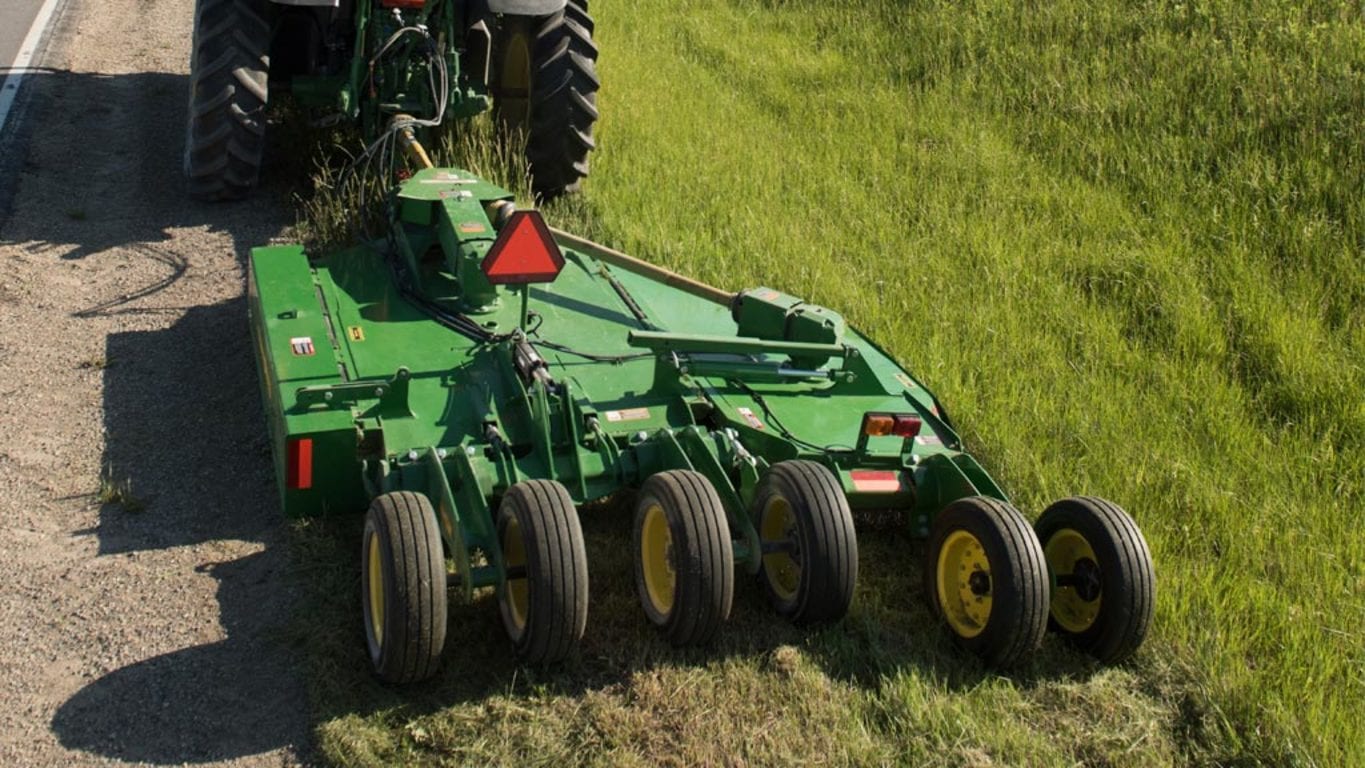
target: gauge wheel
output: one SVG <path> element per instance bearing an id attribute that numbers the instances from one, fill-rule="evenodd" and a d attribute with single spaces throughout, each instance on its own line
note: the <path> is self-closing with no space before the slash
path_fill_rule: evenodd
<path id="1" fill-rule="evenodd" d="M 565 660 L 577 647 L 585 631 L 588 607 L 588 570 L 583 536 L 574 502 L 562 484 L 551 480 L 530 480 L 513 485 L 504 496 L 497 515 L 497 528 L 506 576 L 500 590 L 499 603 L 503 624 L 519 658 L 528 663 L 543 664 Z"/>
<path id="2" fill-rule="evenodd" d="M 823 465 L 803 459 L 776 463 L 765 476 L 755 496 L 753 516 L 758 528 L 762 551 L 760 577 L 777 613 L 798 623 L 817 623 L 841 620 L 852 603 L 858 568 L 857 542 L 851 511 L 838 479 Z"/>
<path id="3" fill-rule="evenodd" d="M 733 549 L 725 509 L 713 485 L 702 475 L 692 470 L 670 470 L 650 476 L 640 491 L 636 507 L 634 531 L 636 588 L 647 616 L 675 646 L 702 645 L 712 640 L 729 615 L 733 600 L 734 578 Z"/>
<path id="4" fill-rule="evenodd" d="M 1148 545 L 1133 519 L 1117 505 L 1100 498 L 1078 497 L 1058 501 L 1045 510 L 1035 526 L 1053 583 L 1049 627 L 1103 663 L 1117 664 L 1132 656 L 1144 641 L 1152 622 L 1155 592 L 1155 575 Z"/>
<path id="5" fill-rule="evenodd" d="M 429 678 L 436 672 L 444 645 L 447 628 L 447 595 L 443 548 L 435 512 L 425 495 L 399 490 L 376 497 L 367 511 L 362 540 L 362 600 L 366 639 L 372 665 L 379 678 L 392 683 L 410 683 Z"/>
<path id="6" fill-rule="evenodd" d="M 1005 669 L 1023 661 L 1038 648 L 1046 631 L 1049 582 L 1041 545 L 1023 516 L 1010 503 L 978 496 L 956 501 L 939 514 L 932 525 L 926 557 L 924 583 L 931 610 L 945 622 L 958 644 L 992 666 Z"/>

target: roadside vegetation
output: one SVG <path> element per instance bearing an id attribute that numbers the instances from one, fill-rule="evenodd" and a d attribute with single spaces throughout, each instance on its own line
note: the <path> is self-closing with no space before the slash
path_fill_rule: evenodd
<path id="1" fill-rule="evenodd" d="M 517 668 L 490 595 L 453 610 L 444 671 L 430 683 L 392 691 L 370 678 L 359 628 L 358 527 L 337 521 L 301 525 L 295 544 L 309 590 L 300 627 L 323 756 L 341 765 L 840 764 L 976 765 L 1365 764 L 1365 415 L 1365 18 L 1355 2 L 927 3 L 895 1 L 642 0 L 594 4 L 603 80 L 598 145 L 585 195 L 548 209 L 552 222 L 722 287 L 773 286 L 839 310 L 937 391 L 977 456 L 1031 517 L 1059 497 L 1085 492 L 1115 499 L 1134 515 L 1151 544 L 1159 578 L 1154 634 L 1130 664 L 1106 670 L 1050 639 L 1033 664 L 1001 676 L 955 650 L 920 600 L 920 546 L 887 518 L 860 520 L 862 571 L 851 616 L 817 632 L 792 629 L 770 613 L 757 585 L 741 579 L 732 620 L 712 650 L 675 652 L 649 628 L 632 591 L 626 499 L 584 510 L 594 592 L 582 657 L 553 671 Z M 499 176 L 485 124 L 455 142 L 455 154 Z M 305 204 L 305 226 L 327 226 L 317 200 Z"/>

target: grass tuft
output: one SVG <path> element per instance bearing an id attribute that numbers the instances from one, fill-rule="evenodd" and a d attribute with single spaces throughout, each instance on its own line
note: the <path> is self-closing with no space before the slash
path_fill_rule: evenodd
<path id="1" fill-rule="evenodd" d="M 99 487 L 96 493 L 96 500 L 102 505 L 113 505 L 125 512 L 136 514 L 146 510 L 146 502 L 133 493 L 130 478 L 117 479 L 111 467 L 106 467 L 101 474 Z"/>

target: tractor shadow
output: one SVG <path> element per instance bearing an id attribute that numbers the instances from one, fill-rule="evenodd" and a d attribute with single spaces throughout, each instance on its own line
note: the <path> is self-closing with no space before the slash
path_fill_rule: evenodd
<path id="1" fill-rule="evenodd" d="M 266 624 L 260 616 L 278 613 L 268 606 L 281 604 L 282 557 L 267 551 L 234 560 L 201 565 L 197 570 L 211 574 L 219 582 L 218 594 L 227 635 L 223 641 L 184 648 L 122 667 L 90 683 L 62 704 L 51 725 L 63 746 L 122 761 L 168 765 L 211 762 L 240 758 L 288 747 L 300 750 L 299 735 L 307 732 L 305 699 L 292 693 L 296 673 L 280 628 Z"/>
<path id="2" fill-rule="evenodd" d="M 170 249 L 176 232 L 195 229 L 228 235 L 241 265 L 248 249 L 266 242 L 292 220 L 292 195 L 307 178 L 308 153 L 291 146 L 269 145 L 261 188 L 252 200 L 227 204 L 200 203 L 188 197 L 182 170 L 188 75 L 162 72 L 105 74 L 76 72 L 47 68 L 28 73 L 0 141 L 0 229 L 6 242 L 15 243 L 36 255 L 63 260 L 82 260 L 116 249 L 129 249 L 165 263 L 165 277 L 107 305 L 87 308 L 86 314 L 115 314 L 122 305 L 157 292 L 183 277 L 187 260 Z M 0 66 L 0 80 L 10 70 Z"/>
<path id="3" fill-rule="evenodd" d="M 104 396 L 105 464 L 126 489 L 126 495 L 102 505 L 96 535 L 101 556 L 209 545 L 196 550 L 198 565 L 180 558 L 169 561 L 185 571 L 167 578 L 193 579 L 195 574 L 210 574 L 217 582 L 218 619 L 226 636 L 220 641 L 194 645 L 121 667 L 89 683 L 60 707 L 51 724 L 63 746 L 121 760 L 162 764 L 193 763 L 238 758 L 287 747 L 306 750 L 307 702 L 297 675 L 297 658 L 289 643 L 289 625 L 297 600 L 287 535 L 279 517 L 243 298 L 188 310 L 178 322 L 162 330 L 114 333 L 107 336 Z M 240 542 L 264 545 L 242 557 Z M 232 555 L 212 542 L 233 542 Z"/>

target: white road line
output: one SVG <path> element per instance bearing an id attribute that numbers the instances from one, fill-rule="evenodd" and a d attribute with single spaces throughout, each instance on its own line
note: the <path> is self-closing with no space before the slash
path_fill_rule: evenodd
<path id="1" fill-rule="evenodd" d="M 21 44 L 17 55 L 0 89 L 0 134 L 2 134 L 14 102 L 18 94 L 20 85 L 25 75 L 29 73 L 29 66 L 35 57 L 45 31 L 57 7 L 63 0 L 44 0 L 25 38 Z"/>

